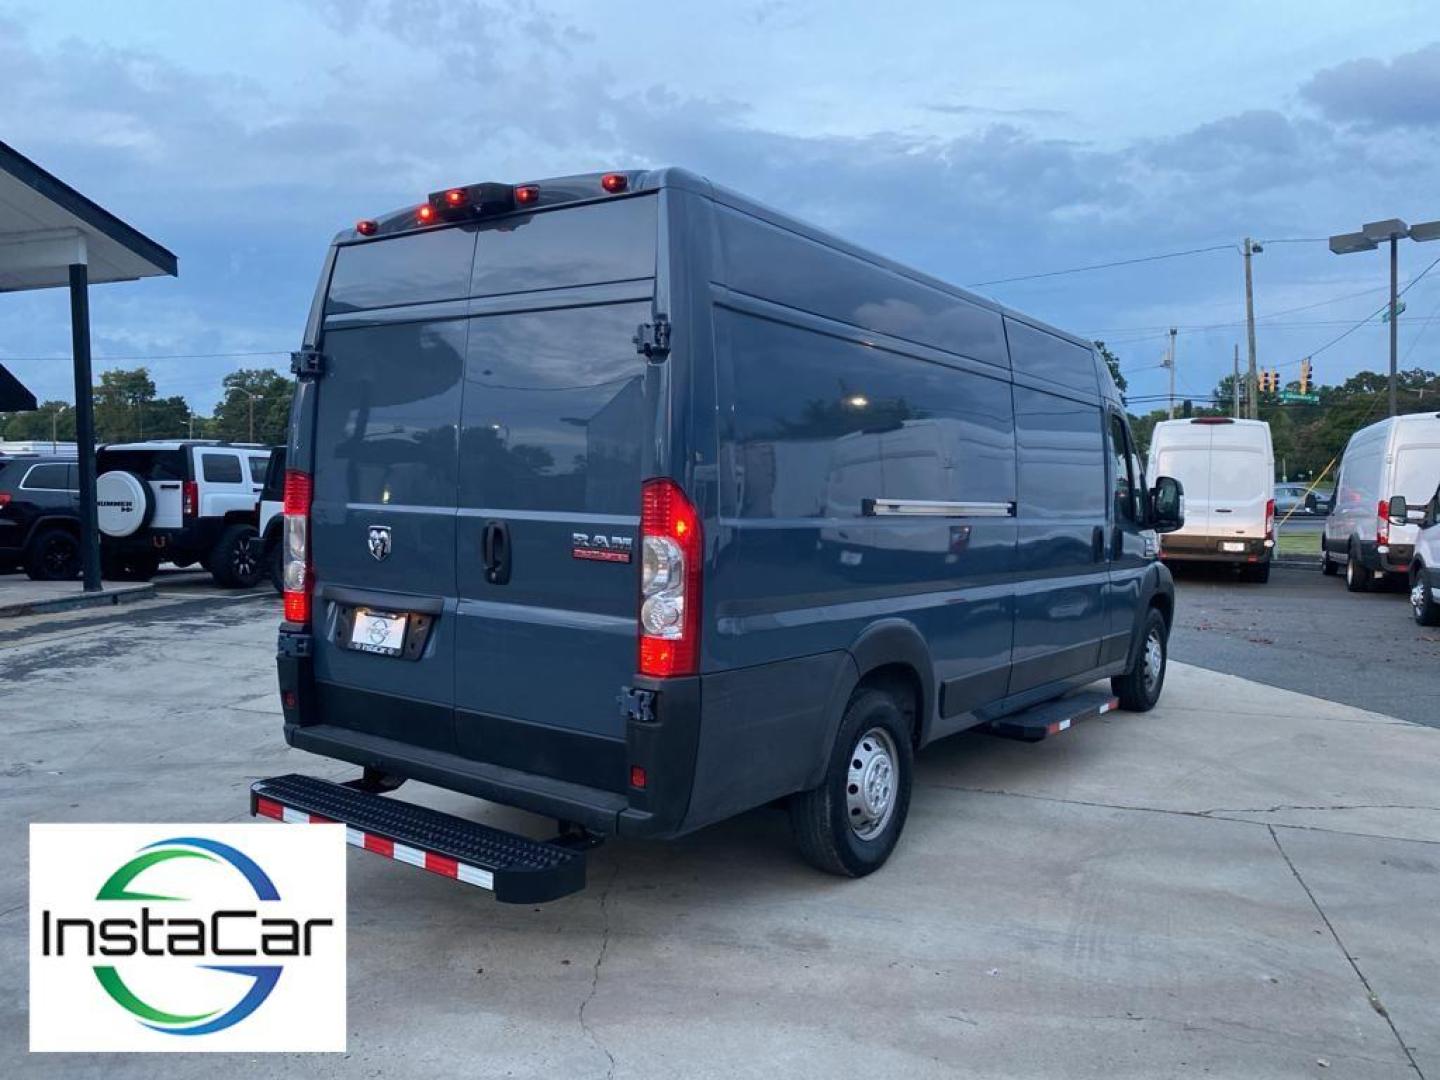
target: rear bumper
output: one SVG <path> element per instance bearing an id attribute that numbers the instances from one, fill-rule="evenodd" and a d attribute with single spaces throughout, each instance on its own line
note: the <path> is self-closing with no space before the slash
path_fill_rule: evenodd
<path id="1" fill-rule="evenodd" d="M 1160 558 L 1167 562 L 1186 561 L 1232 563 L 1256 563 L 1270 560 L 1273 550 L 1273 544 L 1269 545 L 1262 539 L 1208 535 L 1194 535 L 1176 536 L 1172 534 L 1163 534 L 1160 539 Z M 1235 551 L 1225 551 L 1222 544 L 1240 544 L 1243 550 Z"/>
<path id="2" fill-rule="evenodd" d="M 647 692 L 647 708 L 628 719 L 621 774 L 610 788 L 471 758 L 453 752 L 329 722 L 320 702 L 335 689 L 315 682 L 308 635 L 281 630 L 277 667 L 286 741 L 292 747 L 577 824 L 597 833 L 663 837 L 684 832 L 693 789 L 699 719 L 699 678 L 636 680 L 632 689 Z M 644 770 L 644 788 L 629 784 L 631 766 Z"/>

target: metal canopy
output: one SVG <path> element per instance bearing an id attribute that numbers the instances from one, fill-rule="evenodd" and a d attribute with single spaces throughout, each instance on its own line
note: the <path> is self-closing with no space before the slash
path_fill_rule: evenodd
<path id="1" fill-rule="evenodd" d="M 17 379 L 4 365 L 0 363 L 0 411 L 13 412 L 37 410 L 35 395 Z"/>
<path id="2" fill-rule="evenodd" d="M 178 274 L 175 255 L 35 164 L 8 145 L 0 141 L 0 292 L 66 286 L 69 282 L 68 266 L 87 265 L 90 284 Z"/>

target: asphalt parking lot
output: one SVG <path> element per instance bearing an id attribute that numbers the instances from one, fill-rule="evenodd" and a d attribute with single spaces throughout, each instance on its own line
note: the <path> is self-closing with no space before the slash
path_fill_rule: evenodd
<path id="1" fill-rule="evenodd" d="M 1223 567 L 1176 567 L 1177 613 L 1170 654 L 1181 661 L 1433 726 L 1440 726 L 1440 629 L 1419 627 L 1413 620 L 1405 593 L 1398 589 L 1349 594 L 1340 578 L 1321 575 L 1318 563 L 1312 568 L 1274 567 L 1268 584 L 1244 584 Z"/>
<path id="2" fill-rule="evenodd" d="M 0 1074 L 209 1077 L 234 1071 L 263 1076 L 454 1074 L 527 1077 L 859 1075 L 1144 1078 L 1440 1075 L 1440 1028 L 1433 974 L 1440 959 L 1440 802 L 1435 797 L 1440 731 L 1178 663 L 1160 707 L 1149 715 L 1115 714 L 1034 746 L 964 735 L 923 753 L 910 823 L 897 855 L 881 873 L 857 882 L 818 876 L 794 855 L 783 815 L 763 809 L 671 844 L 611 841 L 592 854 L 588 890 L 544 908 L 499 906 L 482 893 L 361 852 L 349 853 L 349 1054 L 342 1056 L 25 1057 L 24 875 L 0 881 Z M 284 748 L 273 687 L 274 597 L 186 598 L 177 578 L 150 604 L 103 615 L 41 617 L 1 636 L 0 807 L 12 821 L 243 821 L 252 779 L 295 769 L 342 778 L 350 769 Z M 411 784 L 402 796 L 538 836 L 548 821 Z M 1182 582 L 1182 614 L 1219 603 L 1227 585 Z M 0 837 L 0 858 L 24 866 L 24 829 Z"/>

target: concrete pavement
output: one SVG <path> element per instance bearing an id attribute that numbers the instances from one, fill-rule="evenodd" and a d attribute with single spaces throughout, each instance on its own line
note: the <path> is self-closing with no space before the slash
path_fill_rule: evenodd
<path id="1" fill-rule="evenodd" d="M 24 875 L 0 879 L 0 1074 L 15 1076 L 282 1076 L 753 1077 L 854 1075 L 924 1077 L 1440 1077 L 1440 995 L 1432 978 L 1440 959 L 1440 799 L 1435 794 L 1440 731 L 1207 671 L 1175 665 L 1161 707 L 1147 715 L 1114 713 L 1035 746 L 965 735 L 922 754 L 907 832 L 889 866 L 862 882 L 823 878 L 797 860 L 782 813 L 764 809 L 668 845 L 613 840 L 592 853 L 588 891 L 542 908 L 498 906 L 481 892 L 356 851 L 349 854 L 349 1055 L 26 1057 Z M 0 642 L 7 691 L 0 698 L 0 807 L 11 821 L 240 820 L 250 779 L 292 769 L 339 777 L 353 770 L 284 749 L 272 685 L 274 600 L 151 612 L 123 634 L 71 624 L 35 643 Z M 410 784 L 401 796 L 542 836 L 548 821 Z M 25 830 L 0 835 L 0 860 L 24 866 Z"/>

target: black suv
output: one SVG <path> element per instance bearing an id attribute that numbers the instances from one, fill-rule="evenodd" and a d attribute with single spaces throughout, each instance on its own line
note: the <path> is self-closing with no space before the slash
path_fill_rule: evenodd
<path id="1" fill-rule="evenodd" d="M 10 458 L 0 457 L 0 572 L 21 565 L 32 580 L 71 580 L 81 571 L 80 522 L 78 503 L 78 466 L 73 459 L 34 456 Z"/>

